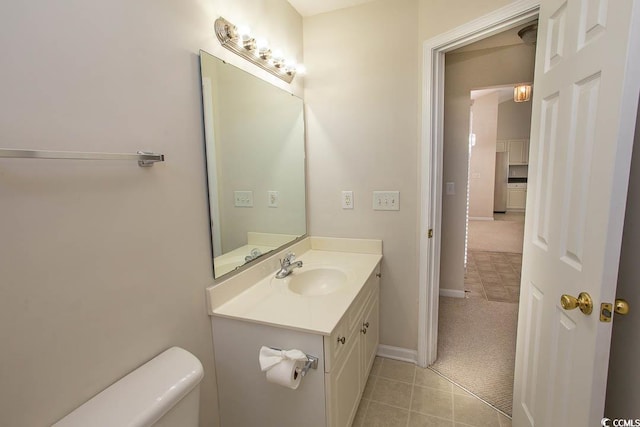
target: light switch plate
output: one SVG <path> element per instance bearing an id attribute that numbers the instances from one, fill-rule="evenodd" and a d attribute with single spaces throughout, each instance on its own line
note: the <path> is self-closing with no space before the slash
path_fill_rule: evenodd
<path id="1" fill-rule="evenodd" d="M 234 203 L 236 207 L 253 207 L 253 191 L 234 191 Z"/>
<path id="2" fill-rule="evenodd" d="M 342 191 L 342 208 L 345 209 L 352 209 L 354 208 L 354 204 L 353 191 Z"/>
<path id="3" fill-rule="evenodd" d="M 455 195 L 455 182 L 447 182 L 446 185 L 446 194 L 449 195 Z"/>
<path id="4" fill-rule="evenodd" d="M 399 191 L 373 191 L 373 210 L 400 210 Z"/>
<path id="5" fill-rule="evenodd" d="M 268 193 L 268 198 L 267 205 L 268 207 L 277 208 L 279 205 L 279 191 L 269 190 Z"/>

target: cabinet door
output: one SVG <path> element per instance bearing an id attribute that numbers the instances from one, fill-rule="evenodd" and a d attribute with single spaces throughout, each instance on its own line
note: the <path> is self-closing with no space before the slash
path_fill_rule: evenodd
<path id="1" fill-rule="evenodd" d="M 528 164 L 529 160 L 529 148 L 530 148 L 529 144 L 529 140 L 525 140 L 524 144 L 523 161 L 524 164 Z"/>
<path id="2" fill-rule="evenodd" d="M 369 301 L 363 317 L 362 334 L 361 342 L 362 340 L 363 358 L 362 369 L 363 387 L 365 383 L 376 356 L 379 342 L 379 300 L 378 291 L 377 288 Z"/>
<path id="3" fill-rule="evenodd" d="M 524 159 L 525 153 L 525 140 L 512 140 L 508 142 L 509 164 L 516 164 L 516 165 L 525 163 Z"/>
<path id="4" fill-rule="evenodd" d="M 360 332 L 356 328 L 345 343 L 345 348 L 346 356 L 339 365 L 334 367 L 331 373 L 324 374 L 328 382 L 327 388 L 329 404 L 330 427 L 349 427 L 355 416 L 361 396 L 361 366 L 362 360 L 360 340 Z"/>
<path id="5" fill-rule="evenodd" d="M 507 205 L 507 209 L 514 210 L 524 210 L 526 205 L 526 189 L 518 188 L 510 188 L 508 190 Z"/>

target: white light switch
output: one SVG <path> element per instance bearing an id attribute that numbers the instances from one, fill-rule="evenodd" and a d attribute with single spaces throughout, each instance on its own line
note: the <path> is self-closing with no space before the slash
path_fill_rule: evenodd
<path id="1" fill-rule="evenodd" d="M 455 182 L 447 182 L 446 185 L 446 194 L 449 195 L 455 195 Z"/>
<path id="2" fill-rule="evenodd" d="M 342 191 L 342 208 L 345 209 L 352 209 L 354 208 L 354 204 L 353 191 Z"/>
<path id="3" fill-rule="evenodd" d="M 399 191 L 373 191 L 373 210 L 399 210 Z"/>
<path id="4" fill-rule="evenodd" d="M 279 204 L 279 193 L 280 192 L 271 190 L 269 191 L 268 192 L 268 200 L 267 205 L 268 207 L 277 208 Z"/>
<path id="5" fill-rule="evenodd" d="M 234 191 L 234 203 L 236 207 L 253 207 L 253 191 Z"/>

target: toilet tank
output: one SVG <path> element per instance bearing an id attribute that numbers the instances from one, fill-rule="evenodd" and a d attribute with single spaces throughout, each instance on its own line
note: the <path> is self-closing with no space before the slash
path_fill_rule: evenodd
<path id="1" fill-rule="evenodd" d="M 114 426 L 145 427 L 153 426 L 158 427 L 194 427 L 198 426 L 199 400 L 199 384 L 203 376 L 203 367 L 199 360 L 189 352 L 179 347 L 172 347 L 114 383 L 56 423 L 53 427 L 110 427 Z"/>

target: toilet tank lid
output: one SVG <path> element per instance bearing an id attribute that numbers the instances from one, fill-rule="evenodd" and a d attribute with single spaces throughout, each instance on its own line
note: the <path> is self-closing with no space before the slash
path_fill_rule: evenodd
<path id="1" fill-rule="evenodd" d="M 136 427 L 151 426 L 200 383 L 203 376 L 203 368 L 201 363 L 193 354 L 179 347 L 172 347 L 149 361 L 113 384 L 101 392 L 56 423 L 53 427 L 108 426 L 127 426 Z"/>

